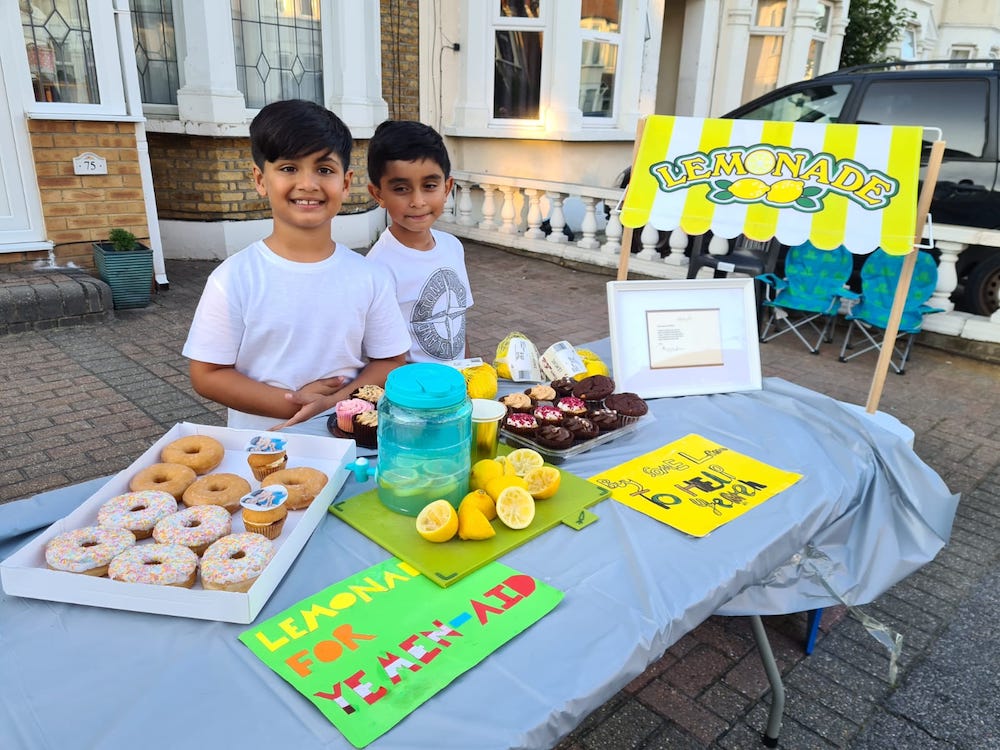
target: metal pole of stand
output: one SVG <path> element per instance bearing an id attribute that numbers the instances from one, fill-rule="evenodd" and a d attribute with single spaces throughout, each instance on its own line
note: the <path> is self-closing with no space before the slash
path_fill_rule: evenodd
<path id="1" fill-rule="evenodd" d="M 764 745 L 768 747 L 777 747 L 783 715 L 785 696 L 783 682 L 763 625 L 759 615 L 751 615 L 750 621 L 753 634 L 766 674 L 772 690 L 772 699 L 766 731 L 762 738 Z"/>

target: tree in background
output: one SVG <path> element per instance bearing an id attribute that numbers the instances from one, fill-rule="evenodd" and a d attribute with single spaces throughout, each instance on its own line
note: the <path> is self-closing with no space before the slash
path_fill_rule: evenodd
<path id="1" fill-rule="evenodd" d="M 917 18 L 913 11 L 897 7 L 896 0 L 852 0 L 849 7 L 848 20 L 840 60 L 840 67 L 844 67 L 889 61 L 893 59 L 884 54 L 887 46 L 901 38 L 902 33 L 906 26 Z"/>

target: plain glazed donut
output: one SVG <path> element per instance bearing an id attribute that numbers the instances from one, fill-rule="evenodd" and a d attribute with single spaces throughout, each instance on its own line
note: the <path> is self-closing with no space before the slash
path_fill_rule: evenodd
<path id="1" fill-rule="evenodd" d="M 112 559 L 108 569 L 109 576 L 112 580 L 133 583 L 142 583 L 190 588 L 195 583 L 198 558 L 196 554 L 183 545 L 158 544 L 135 545 Z"/>
<path id="2" fill-rule="evenodd" d="M 287 504 L 289 509 L 294 510 L 305 508 L 313 501 L 327 483 L 328 479 L 327 475 L 320 471 L 309 467 L 300 467 L 281 470 L 270 475 L 260 482 L 262 487 L 277 484 L 283 485 L 288 491 L 288 497 Z"/>
<path id="3" fill-rule="evenodd" d="M 177 501 L 181 500 L 183 493 L 197 478 L 195 471 L 186 465 L 174 463 L 157 463 L 139 472 L 131 479 L 129 487 L 132 491 L 155 490 L 171 494 Z"/>
<path id="4" fill-rule="evenodd" d="M 123 528 L 132 532 L 136 539 L 145 539 L 151 535 L 153 527 L 163 518 L 177 511 L 177 502 L 172 494 L 153 490 L 146 490 L 138 492 L 130 492 L 113 497 L 104 503 L 98 511 L 98 526 Z"/>
<path id="5" fill-rule="evenodd" d="M 247 592 L 259 576 L 274 555 L 274 546 L 272 542 L 259 534 L 245 532 L 229 535 L 215 542 L 206 550 L 201 563 L 202 584 L 205 589 L 239 592 Z"/>
<path id="6" fill-rule="evenodd" d="M 251 488 L 249 482 L 236 474 L 224 473 L 218 473 L 201 477 L 188 487 L 183 496 L 183 501 L 187 506 L 208 505 L 218 505 L 224 507 L 232 514 L 239 506 L 239 501 L 242 496 L 250 492 Z"/>
<path id="7" fill-rule="evenodd" d="M 161 452 L 161 461 L 168 463 L 178 463 L 190 467 L 199 475 L 208 473 L 222 462 L 225 452 L 223 445 L 219 441 L 207 436 L 193 435 L 178 439 L 165 446 Z"/>
<path id="8" fill-rule="evenodd" d="M 209 545 L 218 539 L 231 533 L 231 515 L 224 507 L 213 505 L 189 507 L 164 518 L 156 524 L 152 533 L 154 541 L 161 544 L 178 544 L 189 548 L 198 555 L 202 554 Z"/>
<path id="9" fill-rule="evenodd" d="M 126 529 L 97 526 L 90 526 L 60 534 L 49 541 L 45 550 L 45 557 L 48 567 L 57 570 L 97 576 L 105 575 L 113 558 L 136 543 L 135 535 Z"/>

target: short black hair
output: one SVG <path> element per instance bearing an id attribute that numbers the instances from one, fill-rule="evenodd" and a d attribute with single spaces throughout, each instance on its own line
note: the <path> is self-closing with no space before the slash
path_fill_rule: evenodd
<path id="1" fill-rule="evenodd" d="M 450 176 L 451 165 L 447 150 L 440 134 L 433 128 L 420 122 L 405 120 L 386 120 L 377 127 L 368 147 L 368 170 L 369 180 L 377 186 L 385 172 L 387 161 L 404 161 L 433 160 L 442 170 L 445 178 Z"/>
<path id="2" fill-rule="evenodd" d="M 349 169 L 353 140 L 350 130 L 338 116 L 321 105 L 305 100 L 294 99 L 274 102 L 263 107 L 254 118 L 249 127 L 252 158 L 257 166 L 263 170 L 265 162 L 274 162 L 280 159 L 293 159 L 317 152 L 332 153 L 340 158 L 345 171 Z"/>

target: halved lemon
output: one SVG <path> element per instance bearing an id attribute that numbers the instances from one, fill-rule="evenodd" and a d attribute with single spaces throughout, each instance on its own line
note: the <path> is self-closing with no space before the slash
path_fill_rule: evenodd
<path id="1" fill-rule="evenodd" d="M 504 464 L 492 458 L 486 458 L 478 461 L 472 466 L 469 483 L 472 490 L 485 489 L 487 483 L 491 480 L 503 475 L 504 471 Z"/>
<path id="2" fill-rule="evenodd" d="M 490 520 L 496 518 L 495 502 L 485 490 L 479 489 L 470 492 L 463 497 L 459 505 L 460 513 L 463 506 L 471 505 L 477 508 Z"/>
<path id="3" fill-rule="evenodd" d="M 416 519 L 416 529 L 421 536 L 428 541 L 438 543 L 443 543 L 453 538 L 459 529 L 459 519 L 456 511 L 449 502 L 443 499 L 439 499 L 431 502 L 422 509 Z"/>
<path id="4" fill-rule="evenodd" d="M 474 502 L 468 502 L 462 501 L 458 513 L 458 535 L 461 540 L 482 540 L 489 539 L 497 534 L 487 517 Z"/>
<path id="5" fill-rule="evenodd" d="M 527 484 L 523 478 L 513 475 L 503 475 L 488 482 L 485 490 L 490 497 L 496 501 L 503 490 L 513 486 L 526 489 Z"/>
<path id="6" fill-rule="evenodd" d="M 561 472 L 556 468 L 549 466 L 542 466 L 530 470 L 525 476 L 528 491 L 535 500 L 543 500 L 551 498 L 558 491 L 561 480 Z"/>
<path id="7" fill-rule="evenodd" d="M 524 477 L 531 469 L 540 467 L 544 464 L 544 460 L 540 453 L 530 448 L 520 448 L 510 452 L 506 458 L 506 462 L 507 466 L 512 467 L 515 474 L 520 477 Z"/>
<path id="8" fill-rule="evenodd" d="M 496 507 L 498 518 L 508 527 L 516 530 L 523 529 L 530 525 L 535 515 L 535 502 L 528 490 L 521 487 L 512 486 L 504 489 L 497 499 Z"/>

